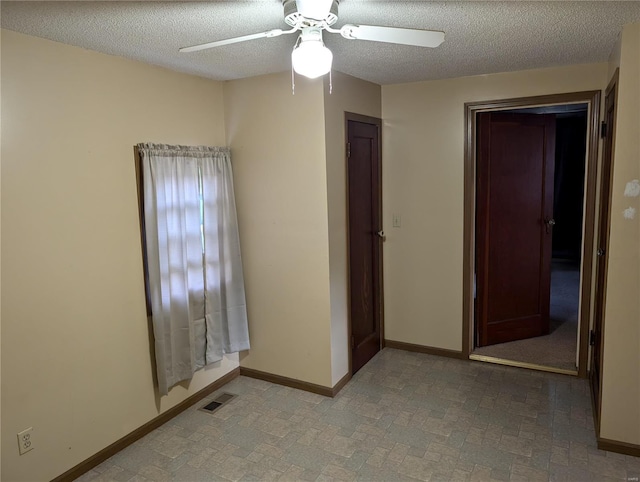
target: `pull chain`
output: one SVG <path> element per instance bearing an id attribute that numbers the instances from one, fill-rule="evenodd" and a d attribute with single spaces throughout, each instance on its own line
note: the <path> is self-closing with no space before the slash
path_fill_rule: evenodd
<path id="1" fill-rule="evenodd" d="M 292 95 L 295 95 L 295 79 L 293 66 L 292 65 L 291 72 L 292 90 Z"/>
<path id="2" fill-rule="evenodd" d="M 292 89 L 292 95 L 295 95 L 295 75 L 294 71 L 293 62 L 291 64 L 291 69 Z M 301 41 L 302 37 L 301 34 L 296 41 L 293 48 L 293 52 L 298 47 Z"/>
<path id="3" fill-rule="evenodd" d="M 330 96 L 332 93 L 332 70 L 330 70 L 329 73 L 329 90 Z"/>

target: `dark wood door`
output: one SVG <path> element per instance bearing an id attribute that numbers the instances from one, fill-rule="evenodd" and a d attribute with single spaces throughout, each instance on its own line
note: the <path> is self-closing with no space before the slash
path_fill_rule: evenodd
<path id="1" fill-rule="evenodd" d="M 380 350 L 382 303 L 381 276 L 381 253 L 382 249 L 381 222 L 381 181 L 380 122 L 373 118 L 371 123 L 347 118 L 348 211 L 349 279 L 352 374 L 356 372 Z"/>
<path id="2" fill-rule="evenodd" d="M 592 352 L 592 363 L 590 372 L 591 384 L 595 406 L 595 413 L 599 416 L 600 410 L 603 337 L 603 325 L 608 254 L 607 251 L 608 247 L 610 220 L 611 182 L 613 143 L 615 122 L 617 81 L 617 71 L 606 92 L 605 103 L 605 134 L 600 186 L 599 220 L 597 238 L 596 285 L 595 291 L 593 328 L 591 336 Z"/>
<path id="3" fill-rule="evenodd" d="M 484 346 L 549 334 L 550 274 L 551 256 L 555 146 L 555 116 L 549 115 L 509 114 L 503 113 L 479 113 L 478 121 L 476 243 L 476 278 L 477 300 L 476 309 L 477 345 Z"/>

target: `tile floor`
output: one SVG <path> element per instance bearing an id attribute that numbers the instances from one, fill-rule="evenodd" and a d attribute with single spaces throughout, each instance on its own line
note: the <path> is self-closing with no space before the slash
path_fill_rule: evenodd
<path id="1" fill-rule="evenodd" d="M 597 450 L 587 381 L 572 377 L 388 349 L 384 350 L 359 372 L 337 397 L 333 399 L 244 377 L 235 380 L 221 389 L 239 396 L 210 415 L 196 410 L 207 402 L 203 401 L 79 478 L 83 481 L 135 481 L 340 480 L 385 481 L 408 480 L 440 481 L 529 480 L 602 481 L 614 480 L 639 481 L 640 459 Z"/>

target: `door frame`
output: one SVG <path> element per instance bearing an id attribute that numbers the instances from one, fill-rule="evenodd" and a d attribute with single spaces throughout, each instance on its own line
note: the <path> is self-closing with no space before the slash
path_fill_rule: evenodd
<path id="1" fill-rule="evenodd" d="M 578 348 L 579 355 L 577 376 L 586 379 L 589 344 L 589 333 L 592 310 L 591 306 L 595 240 L 596 187 L 600 130 L 601 90 L 589 91 L 473 102 L 465 103 L 464 180 L 463 274 L 463 308 L 462 353 L 465 358 L 470 358 L 474 345 L 474 333 L 473 292 L 475 253 L 476 165 L 476 113 L 486 111 L 494 111 L 555 105 L 584 103 L 588 104 L 586 163 L 585 198 L 583 218 L 582 261 L 580 292 L 580 330 Z"/>
<path id="2" fill-rule="evenodd" d="M 608 263 L 610 232 L 612 190 L 613 178 L 613 168 L 615 149 L 615 137 L 617 116 L 619 69 L 616 69 L 605 91 L 604 122 L 607 123 L 606 98 L 614 88 L 614 113 L 612 124 L 606 126 L 608 136 L 612 136 L 608 166 L 605 165 L 606 146 L 603 144 L 599 196 L 602 197 L 604 183 L 608 181 L 608 211 L 606 215 L 607 228 L 604 241 L 605 251 L 602 269 L 602 285 L 599 291 L 598 269 L 594 274 L 594 310 L 599 307 L 599 313 L 594 311 L 594 327 L 595 329 L 595 317 L 600 316 L 600 336 L 596 338 L 600 354 L 598 372 L 600 377 L 596 394 L 592 378 L 590 383 L 593 400 L 594 422 L 597 437 L 600 437 L 600 427 L 602 396 L 602 383 L 604 336 Z M 597 249 L 603 218 L 599 217 L 597 226 L 595 226 L 597 234 L 595 240 Z M 594 362 L 592 355 L 590 367 Z M 600 199 L 599 208 L 602 204 L 602 199 Z M 608 173 L 603 170 L 608 167 Z"/>
<path id="3" fill-rule="evenodd" d="M 378 131 L 378 184 L 377 188 L 378 202 L 378 213 L 380 226 L 384 226 L 383 219 L 382 196 L 382 120 L 378 118 L 345 111 L 344 115 L 345 171 L 345 191 L 346 241 L 346 279 L 347 301 L 347 331 L 348 373 L 350 377 L 353 371 L 352 360 L 352 330 L 351 307 L 351 270 L 349 201 L 349 170 L 348 165 L 349 161 L 347 147 L 349 136 L 349 121 L 352 121 L 375 125 Z M 379 238 L 377 254 L 379 262 L 377 275 L 379 279 L 379 290 L 378 294 L 379 304 L 380 336 L 380 350 L 384 349 L 384 300 L 383 259 L 382 238 Z"/>

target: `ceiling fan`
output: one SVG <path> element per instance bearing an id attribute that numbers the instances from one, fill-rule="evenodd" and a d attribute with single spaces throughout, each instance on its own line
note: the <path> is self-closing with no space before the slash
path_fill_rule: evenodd
<path id="1" fill-rule="evenodd" d="M 316 78 L 330 72 L 333 58 L 332 52 L 324 45 L 322 31 L 341 34 L 345 39 L 356 39 L 435 48 L 444 41 L 444 32 L 438 31 L 376 26 L 347 24 L 338 29 L 331 28 L 337 22 L 339 0 L 283 0 L 284 20 L 292 28 L 288 30 L 275 29 L 264 32 L 180 48 L 179 52 L 192 52 L 262 38 L 270 38 L 301 31 L 292 51 L 292 66 L 295 72 L 310 78 Z"/>

